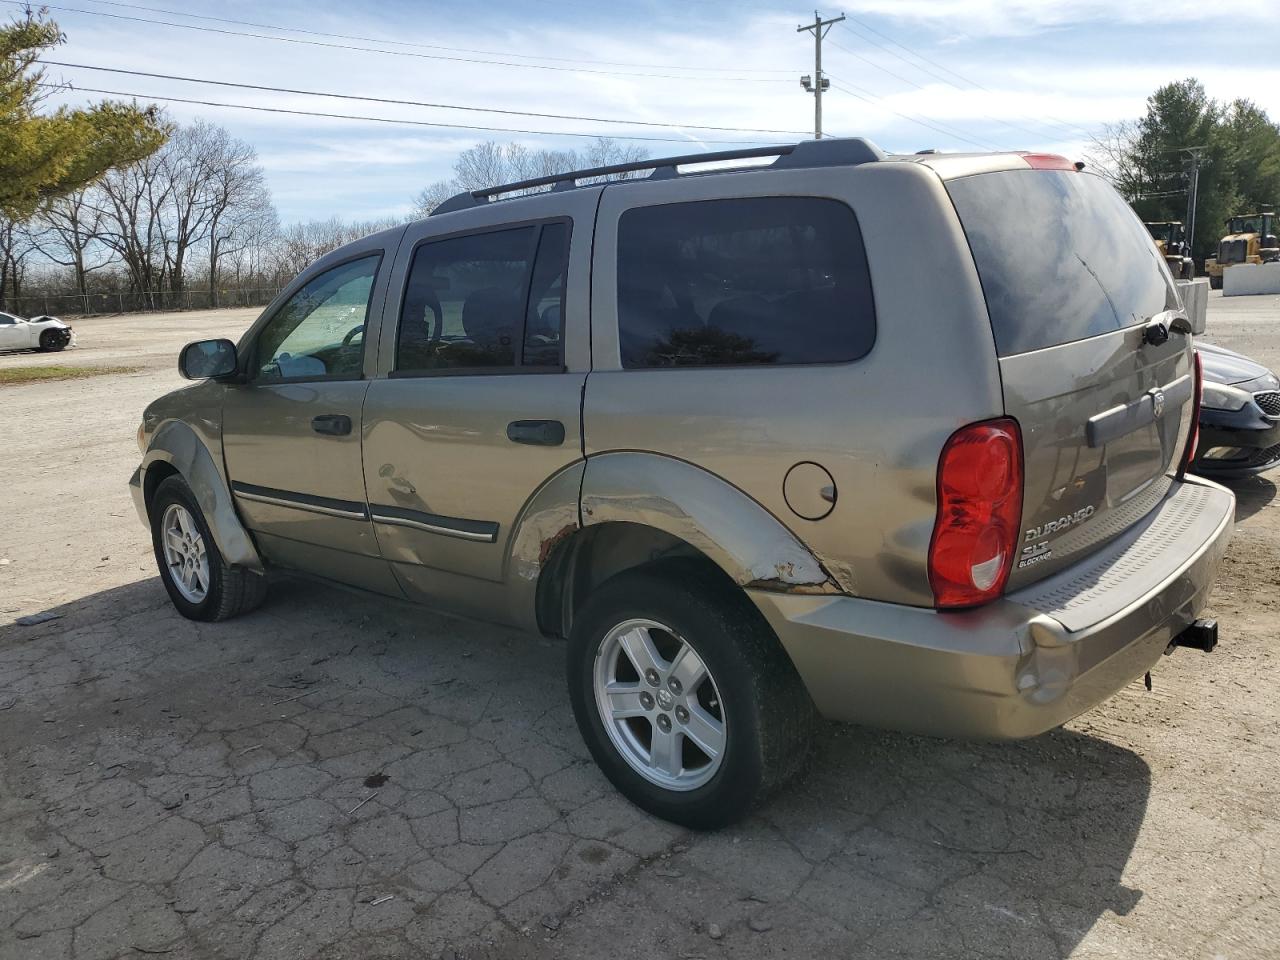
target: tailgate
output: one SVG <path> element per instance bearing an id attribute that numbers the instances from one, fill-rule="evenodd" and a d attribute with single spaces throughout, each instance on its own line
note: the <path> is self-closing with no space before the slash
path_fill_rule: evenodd
<path id="1" fill-rule="evenodd" d="M 1190 337 L 1167 328 L 1180 303 L 1166 264 L 1142 223 L 1113 189 L 1100 178 L 1072 170 L 1024 170 L 979 174 L 946 183 L 970 243 L 986 298 L 1000 365 L 1006 414 L 1018 420 L 1024 443 L 1025 483 L 1019 552 L 1007 587 L 1012 591 L 1047 576 L 1091 553 L 1142 520 L 1167 494 L 1190 427 L 1194 381 Z M 1164 322 L 1168 339 L 1146 338 L 1147 325 Z"/>

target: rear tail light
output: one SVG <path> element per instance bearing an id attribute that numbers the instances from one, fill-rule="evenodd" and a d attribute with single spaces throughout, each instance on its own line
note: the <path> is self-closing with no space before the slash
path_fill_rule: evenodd
<path id="1" fill-rule="evenodd" d="M 964 426 L 949 438 L 940 455 L 937 478 L 937 514 L 929 552 L 928 577 L 938 609 L 968 607 L 989 602 L 1002 594 L 1012 568 L 1018 544 L 1023 494 L 1023 449 L 1019 425 L 1012 418 L 1000 418 Z"/>
<path id="2" fill-rule="evenodd" d="M 1203 387 L 1203 377 L 1201 356 L 1198 350 L 1193 352 L 1194 364 L 1194 388 L 1192 402 L 1192 420 L 1186 444 L 1178 471 L 1179 479 L 1185 474 L 1196 457 L 1199 439 L 1200 421 Z"/>

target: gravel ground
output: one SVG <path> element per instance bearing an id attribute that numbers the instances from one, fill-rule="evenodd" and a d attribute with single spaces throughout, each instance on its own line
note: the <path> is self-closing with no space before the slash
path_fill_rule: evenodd
<path id="1" fill-rule="evenodd" d="M 80 347 L 56 357 L 4 354 L 0 363 L 140 364 L 138 373 L 0 388 L 0 486 L 4 492 L 0 564 L 0 957 L 332 958 L 488 957 L 499 958 L 939 957 L 1256 958 L 1280 956 L 1280 813 L 1275 802 L 1280 724 L 1275 637 L 1280 608 L 1280 518 L 1272 479 L 1240 483 L 1237 535 L 1211 602 L 1223 639 L 1213 656 L 1184 651 L 1160 662 L 1151 694 L 1138 684 L 1059 731 L 1017 745 L 965 744 L 836 726 L 823 730 L 813 773 L 738 828 L 695 836 L 636 812 L 594 770 L 578 737 L 563 693 L 561 645 L 316 585 L 280 584 L 260 612 L 222 625 L 193 625 L 172 612 L 124 485 L 138 457 L 132 438 L 144 403 L 179 383 L 174 366 L 180 344 L 200 336 L 237 335 L 253 318 L 253 310 L 80 320 Z M 1280 297 L 1224 299 L 1212 294 L 1209 338 L 1280 368 Z M 24 628 L 14 618 L 43 610 L 60 619 Z"/>

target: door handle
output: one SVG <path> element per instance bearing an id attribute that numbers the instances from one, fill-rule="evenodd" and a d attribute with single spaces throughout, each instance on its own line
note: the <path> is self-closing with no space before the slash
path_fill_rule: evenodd
<path id="1" fill-rule="evenodd" d="M 350 434 L 352 430 L 352 422 L 350 416 L 333 414 L 315 416 L 311 422 L 312 429 L 317 433 L 324 435 L 339 436 L 345 436 Z"/>
<path id="2" fill-rule="evenodd" d="M 507 437 L 513 442 L 522 444 L 556 446 L 563 444 L 565 437 L 564 423 L 554 420 L 520 420 L 509 423 L 507 427 Z"/>

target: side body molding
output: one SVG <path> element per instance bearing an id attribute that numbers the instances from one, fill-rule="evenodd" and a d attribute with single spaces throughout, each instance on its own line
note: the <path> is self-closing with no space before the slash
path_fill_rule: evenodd
<path id="1" fill-rule="evenodd" d="M 227 563 L 261 572 L 264 568 L 256 547 L 240 520 L 222 472 L 206 444 L 188 424 L 177 420 L 169 420 L 158 429 L 150 442 L 142 463 L 130 480 L 131 493 L 143 523 L 149 523 L 145 502 L 146 474 L 157 463 L 168 463 L 183 477 L 193 493 L 205 517 L 217 547 Z"/>
<path id="2" fill-rule="evenodd" d="M 726 481 L 685 461 L 652 453 L 612 452 L 588 457 L 582 491 L 582 520 L 587 525 L 619 521 L 645 524 L 677 537 L 704 553 L 742 587 L 800 593 L 840 593 L 820 562 L 773 514 Z"/>

